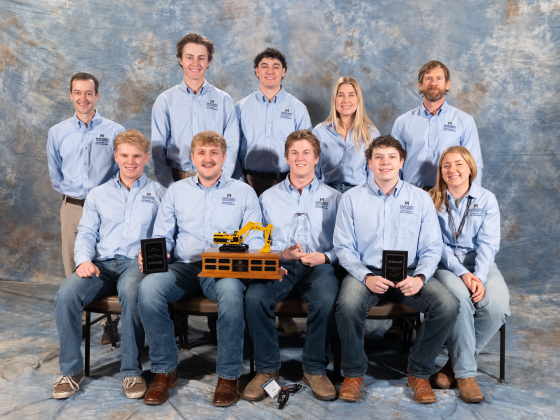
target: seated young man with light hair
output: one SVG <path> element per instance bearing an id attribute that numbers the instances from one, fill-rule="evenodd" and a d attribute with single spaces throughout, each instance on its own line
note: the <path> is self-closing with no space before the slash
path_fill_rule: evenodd
<path id="1" fill-rule="evenodd" d="M 334 312 L 339 286 L 333 265 L 337 262 L 332 240 L 338 205 L 342 194 L 315 178 L 315 168 L 321 153 L 320 142 L 310 130 L 300 130 L 291 133 L 285 143 L 285 159 L 291 169 L 285 180 L 264 192 L 260 198 L 264 222 L 273 225 L 272 249 L 281 250 L 281 264 L 287 271 L 280 281 L 251 281 L 246 294 L 246 310 L 248 327 L 253 341 L 257 374 L 244 390 L 243 397 L 250 401 L 261 401 L 266 395 L 262 386 L 270 379 L 279 380 L 280 358 L 274 311 L 276 304 L 287 297 L 293 290 L 308 304 L 307 331 L 303 354 L 303 381 L 312 387 L 313 397 L 327 402 L 336 399 L 336 390 L 326 375 L 328 360 L 326 352 L 334 331 Z M 309 220 L 306 243 L 294 243 L 290 233 L 294 217 L 304 217 Z"/>
<path id="2" fill-rule="evenodd" d="M 261 223 L 261 212 L 256 194 L 249 185 L 231 178 L 223 173 L 223 166 L 226 161 L 227 142 L 222 135 L 213 131 L 204 131 L 195 135 L 191 143 L 191 159 L 197 170 L 197 175 L 172 183 L 163 199 L 156 219 L 153 236 L 165 238 L 172 259 L 168 272 L 149 274 L 139 286 L 139 310 L 150 350 L 151 369 L 156 375 L 144 399 L 144 403 L 151 405 L 163 404 L 169 396 L 169 390 L 178 384 L 177 367 L 179 362 L 173 323 L 168 312 L 168 304 L 188 297 L 205 296 L 218 304 L 217 334 L 218 348 L 217 367 L 218 381 L 214 395 L 213 405 L 223 407 L 235 404 L 238 399 L 237 384 L 243 361 L 243 346 L 245 322 L 244 307 L 245 281 L 237 278 L 225 278 L 197 277 L 202 270 L 202 252 L 213 246 L 213 237 L 216 232 L 233 232 L 239 230 L 249 222 Z M 263 245 L 262 235 L 253 233 L 247 242 L 251 249 L 260 249 Z"/>
<path id="3" fill-rule="evenodd" d="M 140 350 L 144 347 L 144 330 L 141 323 L 137 306 L 137 288 L 144 276 L 138 268 L 138 251 L 141 239 L 151 238 L 154 221 L 165 190 L 162 186 L 146 177 L 143 171 L 144 165 L 148 162 L 149 140 L 137 130 L 129 129 L 117 135 L 114 142 L 115 158 L 120 170 L 115 177 L 104 184 L 93 189 L 87 196 L 75 244 L 76 271 L 63 282 L 55 298 L 55 317 L 60 340 L 59 364 L 62 375 L 53 385 L 53 396 L 58 399 L 71 397 L 78 389 L 84 377 L 83 360 L 80 347 L 82 339 L 82 314 L 84 306 L 103 296 L 118 294 L 122 310 L 121 371 L 124 377 L 123 388 L 128 398 L 141 398 L 148 388 L 141 374 Z"/>
<path id="4" fill-rule="evenodd" d="M 339 394 L 340 399 L 350 402 L 359 401 L 361 387 L 369 364 L 364 349 L 365 324 L 369 309 L 383 300 L 398 302 L 424 313 L 424 320 L 417 334 L 417 340 L 409 358 L 408 373 L 408 385 L 414 389 L 414 399 L 420 403 L 433 403 L 436 399 L 428 380 L 435 367 L 435 360 L 452 330 L 459 311 L 459 300 L 433 277 L 442 254 L 442 239 L 436 212 L 429 194 L 398 178 L 406 157 L 406 152 L 398 141 L 391 136 L 382 136 L 374 140 L 366 150 L 366 156 L 371 173 L 367 182 L 346 192 L 343 196 L 339 207 L 334 235 L 334 246 L 341 265 L 350 273 L 343 281 L 337 303 L 336 320 L 342 344 L 342 367 L 345 378 Z M 408 251 L 408 277 L 396 284 L 381 276 L 383 250 Z"/>

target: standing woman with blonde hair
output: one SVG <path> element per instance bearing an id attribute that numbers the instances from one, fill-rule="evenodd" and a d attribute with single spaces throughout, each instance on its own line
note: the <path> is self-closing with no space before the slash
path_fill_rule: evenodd
<path id="1" fill-rule="evenodd" d="M 509 292 L 503 277 L 494 262 L 494 258 L 499 249 L 500 235 L 500 216 L 498 203 L 494 194 L 473 182 L 477 174 L 475 159 L 467 149 L 461 146 L 456 146 L 445 149 L 439 161 L 436 186 L 429 191 L 437 211 L 444 244 L 441 262 L 433 277 L 443 284 L 460 300 L 460 312 L 453 330 L 447 341 L 449 360 L 436 376 L 435 381 L 440 387 L 446 389 L 458 386 L 461 399 L 469 404 L 484 401 L 484 396 L 476 381 L 477 366 L 475 358 L 510 315 L 509 302 Z"/>
<path id="2" fill-rule="evenodd" d="M 379 132 L 367 115 L 365 109 L 362 91 L 357 81 L 349 77 L 341 77 L 336 82 L 332 93 L 330 114 L 326 121 L 317 125 L 312 132 L 319 140 L 321 144 L 321 157 L 316 167 L 316 176 L 325 183 L 343 193 L 355 186 L 366 182 L 369 170 L 365 156 L 365 151 L 373 139 L 379 136 Z"/>

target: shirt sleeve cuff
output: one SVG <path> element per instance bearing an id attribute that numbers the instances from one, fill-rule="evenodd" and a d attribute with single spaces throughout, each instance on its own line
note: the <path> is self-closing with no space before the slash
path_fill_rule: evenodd
<path id="1" fill-rule="evenodd" d="M 79 255 L 74 257 L 75 265 L 76 263 L 76 268 L 80 265 L 85 262 L 92 262 L 90 257 L 89 257 L 85 255 Z"/>
<path id="2" fill-rule="evenodd" d="M 336 263 L 338 262 L 338 258 L 333 248 L 329 251 L 323 253 L 326 254 L 330 261 L 330 263 L 331 265 Z"/>
<path id="3" fill-rule="evenodd" d="M 479 274 L 479 273 L 475 271 L 474 275 L 480 279 L 483 285 L 487 282 L 487 277 Z"/>

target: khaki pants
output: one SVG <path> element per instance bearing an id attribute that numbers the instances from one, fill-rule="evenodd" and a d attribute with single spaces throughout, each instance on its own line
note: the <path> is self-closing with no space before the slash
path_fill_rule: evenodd
<path id="1" fill-rule="evenodd" d="M 76 269 L 74 258 L 74 246 L 78 230 L 78 225 L 83 213 L 83 207 L 78 205 L 68 203 L 64 199 L 60 211 L 62 243 L 62 255 L 65 273 L 66 277 L 69 277 Z"/>

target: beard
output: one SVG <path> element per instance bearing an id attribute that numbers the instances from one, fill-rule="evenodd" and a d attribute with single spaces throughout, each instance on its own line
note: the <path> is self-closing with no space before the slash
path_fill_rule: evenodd
<path id="1" fill-rule="evenodd" d="M 429 91 L 427 90 L 422 92 L 424 96 L 427 100 L 431 102 L 435 102 L 439 100 L 444 97 L 446 93 L 446 92 L 445 88 L 441 90 L 435 91 Z"/>

